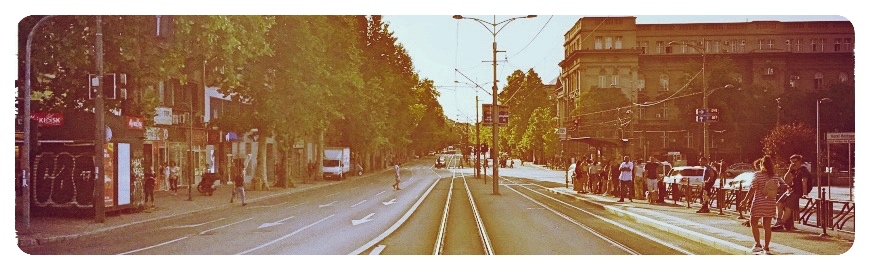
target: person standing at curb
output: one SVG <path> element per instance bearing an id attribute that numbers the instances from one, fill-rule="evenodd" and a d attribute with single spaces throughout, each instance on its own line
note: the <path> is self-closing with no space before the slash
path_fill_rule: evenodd
<path id="1" fill-rule="evenodd" d="M 171 189 L 173 195 L 177 195 L 179 177 L 180 169 L 175 163 L 176 162 L 171 162 L 169 168 L 170 173 L 169 174 L 170 189 Z"/>
<path id="2" fill-rule="evenodd" d="M 151 205 L 153 207 L 155 206 L 154 195 L 154 191 L 156 183 L 156 176 L 153 168 L 149 168 L 145 175 L 144 174 L 145 179 L 144 184 L 144 203 L 147 208 L 150 197 Z"/>
<path id="3" fill-rule="evenodd" d="M 633 183 L 634 182 L 633 188 L 634 196 L 640 199 L 645 199 L 645 193 L 644 195 L 646 184 L 645 182 L 643 166 L 639 166 L 642 164 L 642 159 L 639 158 L 635 160 L 633 173 L 634 177 Z"/>
<path id="4" fill-rule="evenodd" d="M 800 209 L 799 199 L 803 196 L 808 195 L 809 191 L 812 187 L 810 171 L 807 168 L 801 165 L 803 156 L 796 154 L 789 157 L 790 163 L 789 168 L 785 176 L 788 189 L 783 198 L 777 201 L 778 212 L 782 212 L 782 216 L 778 218 L 776 223 L 772 228 L 773 231 L 782 231 L 784 230 L 791 231 L 795 230 L 794 223 L 794 213 L 798 213 Z"/>
<path id="5" fill-rule="evenodd" d="M 168 163 L 164 162 L 162 167 L 163 181 L 162 187 L 161 190 L 171 191 L 171 184 L 169 179 L 171 174 L 171 168 Z"/>
<path id="6" fill-rule="evenodd" d="M 396 190 L 401 190 L 400 186 L 399 188 L 400 180 L 400 167 L 398 162 L 394 162 L 395 178 L 395 183 L 391 186 Z"/>
<path id="7" fill-rule="evenodd" d="M 744 208 L 751 202 L 750 215 L 750 225 L 755 243 L 754 247 L 750 251 L 757 254 L 763 251 L 763 254 L 767 255 L 771 254 L 769 249 L 772 235 L 771 224 L 772 219 L 776 216 L 776 203 L 777 191 L 780 180 L 775 176 L 774 171 L 772 157 L 766 155 L 761 159 L 755 161 L 756 165 L 755 167 L 760 170 L 756 171 L 749 189 L 746 196 L 741 202 Z M 760 238 L 758 224 L 760 218 L 764 229 L 764 245 L 760 245 Z"/>
<path id="8" fill-rule="evenodd" d="M 587 163 L 585 159 L 580 159 L 578 158 L 575 169 L 574 180 L 574 184 L 573 189 L 578 193 L 585 193 L 586 180 L 588 176 L 586 171 L 588 167 Z"/>
<path id="9" fill-rule="evenodd" d="M 244 183 L 244 179 L 241 172 L 237 172 L 233 178 L 233 182 L 235 187 L 233 190 L 232 195 L 230 202 L 231 203 L 233 203 L 234 199 L 235 198 L 237 193 L 238 193 L 241 200 L 242 206 L 246 206 L 245 197 L 246 197 Z"/>
<path id="10" fill-rule="evenodd" d="M 624 156 L 623 161 L 619 166 L 619 176 L 618 176 L 620 187 L 619 189 L 620 199 L 618 202 L 624 202 L 624 198 L 627 197 L 629 198 L 630 202 L 633 202 L 633 194 L 630 192 L 633 178 L 632 172 L 634 168 L 634 164 L 630 161 L 628 156 Z"/>
<path id="11" fill-rule="evenodd" d="M 711 195 L 713 186 L 715 182 L 718 177 L 718 173 L 709 163 L 707 157 L 701 157 L 699 160 L 699 164 L 704 167 L 704 178 L 702 190 L 702 207 L 695 213 L 710 213 L 709 207 L 711 200 Z"/>
<path id="12" fill-rule="evenodd" d="M 649 204 L 653 204 L 657 203 L 659 198 L 658 193 L 658 169 L 660 165 L 655 157 L 651 156 L 646 164 L 644 168 L 647 190 L 648 190 L 647 197 Z"/>

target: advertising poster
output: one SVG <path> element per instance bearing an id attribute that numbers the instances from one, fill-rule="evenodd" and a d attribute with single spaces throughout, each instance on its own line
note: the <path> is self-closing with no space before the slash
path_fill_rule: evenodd
<path id="1" fill-rule="evenodd" d="M 110 207 L 115 206 L 114 201 L 114 179 L 116 171 L 115 161 L 114 156 L 115 156 L 114 143 L 107 143 L 105 147 L 104 158 L 103 162 L 104 166 L 104 199 L 106 207 Z"/>
<path id="2" fill-rule="evenodd" d="M 118 206 L 127 205 L 131 204 L 131 180 L 130 144 L 126 143 L 118 143 L 117 148 L 117 161 L 116 167 L 118 172 L 117 176 L 118 180 L 117 184 L 118 186 L 117 190 L 118 194 Z"/>

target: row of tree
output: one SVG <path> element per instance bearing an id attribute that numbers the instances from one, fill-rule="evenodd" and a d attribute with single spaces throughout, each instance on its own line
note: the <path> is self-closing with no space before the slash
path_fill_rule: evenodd
<path id="1" fill-rule="evenodd" d="M 437 98 L 439 94 L 430 79 L 422 78 L 415 72 L 411 58 L 380 16 L 102 16 L 104 67 L 107 73 L 127 73 L 131 99 L 107 101 L 106 111 L 122 108 L 123 114 L 143 116 L 148 126 L 153 126 L 154 108 L 159 105 L 157 90 L 158 83 L 174 79 L 181 85 L 217 86 L 221 93 L 235 101 L 250 104 L 251 113 L 223 114 L 209 123 L 223 130 L 243 132 L 255 128 L 262 134 L 274 136 L 283 149 L 298 139 L 320 139 L 323 144 L 350 147 L 363 158 L 371 156 L 399 156 L 415 152 L 420 153 L 445 146 L 454 136 L 448 134 L 448 124 Z M 48 19 L 42 28 L 34 30 L 32 59 L 33 71 L 34 111 L 93 110 L 93 101 L 88 99 L 88 74 L 96 73 L 94 44 L 96 16 L 56 16 Z M 43 16 L 30 16 L 19 22 L 19 77 L 24 75 L 24 49 L 28 34 Z"/>

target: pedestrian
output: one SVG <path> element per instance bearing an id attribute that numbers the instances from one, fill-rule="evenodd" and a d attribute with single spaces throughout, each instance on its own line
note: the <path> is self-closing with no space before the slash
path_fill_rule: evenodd
<path id="1" fill-rule="evenodd" d="M 587 173 L 588 165 L 585 160 L 578 159 L 576 164 L 574 178 L 574 190 L 578 193 L 585 193 L 585 187 L 588 177 Z"/>
<path id="2" fill-rule="evenodd" d="M 785 183 L 789 186 L 783 198 L 777 201 L 777 209 L 782 212 L 782 216 L 778 218 L 776 223 L 772 228 L 773 231 L 780 231 L 785 230 L 790 231 L 795 230 L 794 225 L 794 215 L 799 209 L 799 202 L 800 198 L 807 195 L 812 187 L 811 176 L 809 170 L 805 167 L 801 165 L 803 156 L 796 154 L 790 157 L 790 163 L 789 168 L 785 175 Z"/>
<path id="3" fill-rule="evenodd" d="M 236 188 L 233 189 L 232 196 L 230 202 L 231 203 L 233 203 L 237 193 L 238 193 L 243 207 L 247 205 L 245 201 L 246 194 L 245 189 L 244 183 L 244 179 L 241 172 L 237 172 L 233 177 L 232 182 L 233 180 L 234 186 Z"/>
<path id="4" fill-rule="evenodd" d="M 154 191 L 156 183 L 156 175 L 153 169 L 149 167 L 148 171 L 144 175 L 145 179 L 144 184 L 144 202 L 146 207 L 148 206 L 149 198 L 150 198 L 152 208 L 155 204 L 154 197 Z"/>
<path id="5" fill-rule="evenodd" d="M 599 177 L 600 173 L 600 162 L 595 162 L 589 159 L 589 166 L 587 171 L 588 177 L 587 191 L 594 194 L 599 192 L 598 188 L 598 181 L 600 181 Z"/>
<path id="6" fill-rule="evenodd" d="M 630 161 L 628 156 L 623 156 L 623 162 L 621 162 L 618 169 L 619 173 L 618 178 L 620 185 L 620 200 L 617 202 L 624 202 L 624 198 L 628 197 L 631 202 L 633 202 L 633 196 L 630 192 L 633 177 L 632 172 L 634 168 L 634 164 Z"/>
<path id="7" fill-rule="evenodd" d="M 702 205 L 700 209 L 695 213 L 710 213 L 709 206 L 711 201 L 711 197 L 712 189 L 716 180 L 718 177 L 718 173 L 712 165 L 711 167 L 707 158 L 702 156 L 699 160 L 699 164 L 704 167 L 704 171 L 702 193 Z"/>
<path id="8" fill-rule="evenodd" d="M 400 180 L 400 167 L 398 162 L 394 162 L 395 178 L 395 183 L 391 186 L 396 190 L 401 190 L 400 186 L 399 188 Z"/>
<path id="9" fill-rule="evenodd" d="M 610 191 L 610 195 L 614 197 L 620 196 L 622 192 L 620 177 L 621 173 L 619 164 L 616 164 L 614 160 L 609 163 L 609 173 L 610 182 L 608 190 Z"/>
<path id="10" fill-rule="evenodd" d="M 180 168 L 174 163 L 176 162 L 170 162 L 169 171 L 170 171 L 169 175 L 170 189 L 171 190 L 173 195 L 177 195 L 178 184 L 179 178 Z"/>
<path id="11" fill-rule="evenodd" d="M 633 174 L 634 176 L 634 184 L 632 188 L 634 196 L 640 199 L 645 198 L 646 185 L 644 175 L 644 170 L 642 165 L 642 159 L 639 158 L 635 161 Z"/>
<path id="12" fill-rule="evenodd" d="M 163 181 L 162 190 L 167 190 L 167 191 L 171 190 L 171 186 L 169 178 L 171 173 L 171 168 L 168 163 L 164 162 L 163 164 L 162 171 L 163 178 L 162 179 Z"/>
<path id="13" fill-rule="evenodd" d="M 646 186 L 648 191 L 646 195 L 649 203 L 653 204 L 657 203 L 659 199 L 658 190 L 658 169 L 661 165 L 655 157 L 651 156 L 646 164 L 645 163 L 644 169 L 646 181 Z"/>
<path id="14" fill-rule="evenodd" d="M 766 255 L 771 254 L 769 248 L 772 234 L 771 225 L 771 221 L 776 214 L 776 192 L 781 180 L 775 176 L 772 157 L 768 155 L 756 161 L 756 168 L 761 168 L 754 175 L 750 188 L 746 196 L 741 203 L 744 207 L 751 202 L 750 215 L 750 225 L 755 243 L 751 250 L 752 254 L 762 252 Z M 764 229 L 764 245 L 760 244 L 760 240 L 758 224 L 760 218 Z"/>

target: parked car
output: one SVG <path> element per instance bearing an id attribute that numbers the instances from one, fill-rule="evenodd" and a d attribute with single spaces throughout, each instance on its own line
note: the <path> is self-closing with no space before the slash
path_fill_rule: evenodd
<path id="1" fill-rule="evenodd" d="M 446 168 L 446 162 L 443 156 L 440 156 L 436 159 L 435 164 L 435 168 Z"/>
<path id="2" fill-rule="evenodd" d="M 754 171 L 754 169 L 752 165 L 748 163 L 734 163 L 736 164 L 729 165 L 727 169 L 725 171 L 725 178 L 733 178 L 741 174 L 746 172 L 750 172 Z"/>
<path id="3" fill-rule="evenodd" d="M 664 177 L 664 182 L 667 184 L 674 184 L 683 185 L 687 183 L 691 185 L 703 185 L 703 181 L 705 173 L 705 167 L 701 166 L 676 166 L 671 169 Z"/>
<path id="4" fill-rule="evenodd" d="M 726 179 L 725 186 L 727 188 L 733 189 L 737 189 L 742 187 L 742 190 L 748 190 L 752 183 L 755 173 L 754 171 L 744 172 L 739 174 L 733 178 L 729 179 Z"/>

